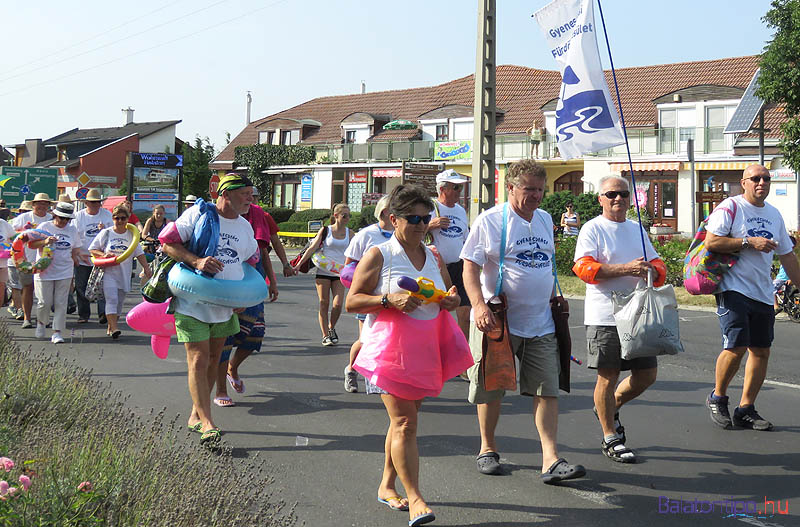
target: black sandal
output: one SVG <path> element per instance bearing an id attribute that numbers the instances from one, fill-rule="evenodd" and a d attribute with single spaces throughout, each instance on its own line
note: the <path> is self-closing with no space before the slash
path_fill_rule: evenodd
<path id="1" fill-rule="evenodd" d="M 616 411 L 614 415 L 614 422 L 616 426 L 615 431 L 620 438 L 623 444 L 626 442 L 625 429 L 621 423 L 619 419 L 619 411 Z M 596 407 L 593 407 L 594 414 L 599 422 L 599 416 Z"/>
<path id="2" fill-rule="evenodd" d="M 541 478 L 545 484 L 555 484 L 565 480 L 578 478 L 584 476 L 586 472 L 585 468 L 581 465 L 570 465 L 564 458 L 560 458 L 555 462 L 553 463 L 547 471 L 541 474 Z"/>
<path id="3" fill-rule="evenodd" d="M 623 463 L 636 463 L 636 457 L 633 451 L 627 447 L 625 445 L 620 438 L 615 438 L 608 442 L 602 439 L 601 447 L 604 454 L 613 461 Z"/>

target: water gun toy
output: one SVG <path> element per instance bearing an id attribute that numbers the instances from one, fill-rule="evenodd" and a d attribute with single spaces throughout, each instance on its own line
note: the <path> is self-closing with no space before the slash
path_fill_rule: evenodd
<path id="1" fill-rule="evenodd" d="M 443 298 L 447 296 L 447 292 L 440 290 L 436 288 L 433 281 L 424 277 L 419 277 L 415 280 L 406 276 L 401 276 L 397 281 L 397 285 L 401 288 L 408 291 L 410 295 L 420 299 L 425 303 L 440 302 Z"/>

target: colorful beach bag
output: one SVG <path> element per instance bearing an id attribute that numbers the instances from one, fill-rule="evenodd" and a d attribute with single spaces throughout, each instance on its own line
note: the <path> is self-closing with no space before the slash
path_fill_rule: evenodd
<path id="1" fill-rule="evenodd" d="M 737 262 L 739 257 L 738 253 L 732 253 L 726 254 L 709 252 L 705 247 L 706 229 L 708 218 L 702 221 L 686 254 L 684 261 L 683 273 L 684 277 L 684 287 L 691 295 L 714 294 L 722 280 L 724 275 Z M 729 200 L 733 207 L 733 211 L 727 208 L 721 209 L 732 217 L 732 223 L 736 216 L 737 205 L 735 200 Z"/>

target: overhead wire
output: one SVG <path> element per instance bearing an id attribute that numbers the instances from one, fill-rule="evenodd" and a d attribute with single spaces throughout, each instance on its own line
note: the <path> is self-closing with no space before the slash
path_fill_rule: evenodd
<path id="1" fill-rule="evenodd" d="M 219 0 L 211 4 L 191 12 L 166 21 L 138 32 L 96 47 L 66 58 L 60 59 L 57 64 L 47 64 L 18 74 L 0 78 L 0 82 L 4 82 L 16 78 L 38 71 L 62 64 L 93 52 L 116 44 L 122 42 L 167 25 L 209 9 L 230 0 Z"/>
<path id="2" fill-rule="evenodd" d="M 55 78 L 32 84 L 5 92 L 0 94 L 0 98 L 19 92 L 75 76 L 92 70 L 107 65 L 168 45 L 220 26 L 240 19 L 265 9 L 270 8 L 289 1 L 290 0 L 279 0 L 272 3 L 220 22 L 216 23 L 180 37 L 119 57 L 99 64 Z"/>

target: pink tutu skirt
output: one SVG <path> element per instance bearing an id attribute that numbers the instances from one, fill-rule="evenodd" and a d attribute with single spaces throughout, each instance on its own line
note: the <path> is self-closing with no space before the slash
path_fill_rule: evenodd
<path id="1" fill-rule="evenodd" d="M 473 365 L 473 359 L 466 339 L 452 316 L 447 311 L 441 311 L 436 318 L 429 320 L 415 319 L 396 310 L 382 310 L 372 326 L 363 328 L 361 337 L 362 348 L 353 367 L 373 384 L 381 388 L 390 394 L 403 399 L 412 400 L 438 396 L 445 382 Z"/>

